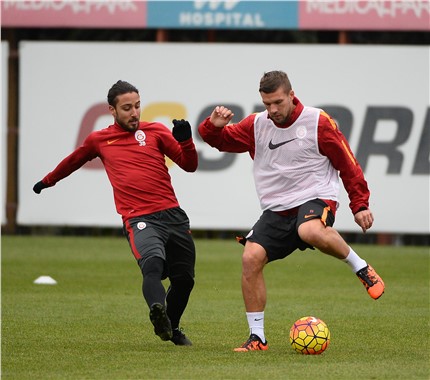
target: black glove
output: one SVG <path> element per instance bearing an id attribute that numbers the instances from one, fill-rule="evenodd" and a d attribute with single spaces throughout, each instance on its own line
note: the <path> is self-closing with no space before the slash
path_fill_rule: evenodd
<path id="1" fill-rule="evenodd" d="M 40 194 L 41 190 L 48 187 L 49 186 L 45 185 L 42 181 L 37 182 L 34 186 L 33 189 L 33 190 L 35 193 Z"/>
<path id="2" fill-rule="evenodd" d="M 189 122 L 183 119 L 179 120 L 174 119 L 172 122 L 174 126 L 172 130 L 173 137 L 179 142 L 182 142 L 187 140 L 191 138 L 192 137 L 191 128 Z"/>

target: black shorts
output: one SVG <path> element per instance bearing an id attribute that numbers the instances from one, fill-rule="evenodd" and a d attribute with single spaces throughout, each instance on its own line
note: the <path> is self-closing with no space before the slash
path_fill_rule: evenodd
<path id="1" fill-rule="evenodd" d="M 260 244 L 266 251 L 269 262 L 275 260 L 282 259 L 289 255 L 296 249 L 304 250 L 308 248 L 313 249 L 313 247 L 301 240 L 298 234 L 298 228 L 301 224 L 310 220 L 318 218 L 327 226 L 332 226 L 335 220 L 334 215 L 327 204 L 318 198 L 305 203 L 298 208 L 296 215 L 284 215 L 268 210 L 264 211 L 259 219 L 246 237 L 247 240 Z"/>
<path id="2" fill-rule="evenodd" d="M 189 220 L 184 210 L 178 207 L 130 219 L 125 223 L 123 228 L 133 254 L 137 261 L 141 269 L 149 258 L 158 257 L 164 260 L 166 264 L 163 278 L 168 277 L 172 278 L 187 273 L 194 279 L 195 273 L 195 262 L 196 258 L 194 242 L 191 235 Z"/>

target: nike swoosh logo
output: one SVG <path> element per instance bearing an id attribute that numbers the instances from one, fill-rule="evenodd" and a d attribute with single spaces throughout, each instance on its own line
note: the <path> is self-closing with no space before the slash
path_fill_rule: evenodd
<path id="1" fill-rule="evenodd" d="M 264 318 L 255 318 L 254 321 L 259 321 L 263 319 Z"/>
<path id="2" fill-rule="evenodd" d="M 274 145 L 271 140 L 269 143 L 269 149 L 273 150 L 278 148 L 279 147 L 288 143 L 297 139 L 298 138 L 292 138 L 294 139 L 287 140 L 283 142 L 275 144 Z"/>
<path id="3" fill-rule="evenodd" d="M 113 140 L 109 140 L 108 139 L 107 144 L 110 145 L 119 140 L 120 139 L 115 139 Z"/>
<path id="4" fill-rule="evenodd" d="M 309 214 L 307 215 L 304 216 L 305 219 L 316 216 L 315 214 Z"/>

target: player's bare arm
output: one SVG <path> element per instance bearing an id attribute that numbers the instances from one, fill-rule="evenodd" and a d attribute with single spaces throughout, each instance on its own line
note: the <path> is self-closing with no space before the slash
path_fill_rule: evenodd
<path id="1" fill-rule="evenodd" d="M 368 209 L 367 210 L 363 210 L 358 212 L 354 215 L 355 222 L 362 228 L 363 232 L 364 233 L 370 228 L 372 227 L 374 219 L 372 212 Z"/>
<path id="2" fill-rule="evenodd" d="M 221 128 L 228 124 L 231 120 L 233 118 L 234 114 L 231 110 L 223 106 L 217 106 L 213 111 L 210 117 L 210 122 L 215 126 Z"/>

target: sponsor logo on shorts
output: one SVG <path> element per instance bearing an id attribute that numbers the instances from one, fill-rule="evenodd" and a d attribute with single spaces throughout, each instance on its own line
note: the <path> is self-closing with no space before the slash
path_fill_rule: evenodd
<path id="1" fill-rule="evenodd" d="M 146 223 L 144 222 L 138 222 L 137 224 L 137 228 L 140 230 L 142 230 L 146 228 Z"/>

